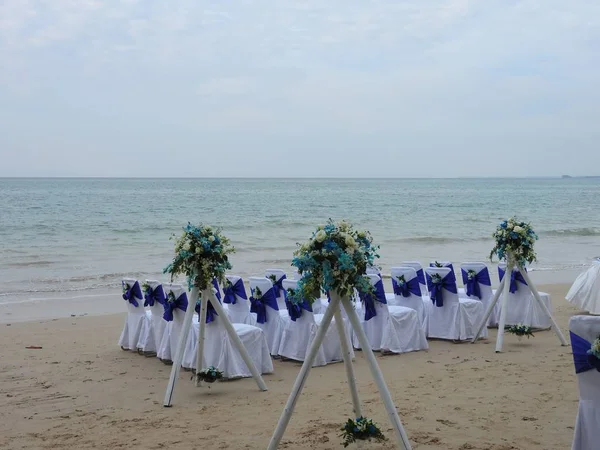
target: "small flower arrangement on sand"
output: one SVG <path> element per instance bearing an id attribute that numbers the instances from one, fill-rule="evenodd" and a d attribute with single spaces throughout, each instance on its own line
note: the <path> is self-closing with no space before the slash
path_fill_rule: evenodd
<path id="1" fill-rule="evenodd" d="M 311 304 L 320 297 L 322 291 L 335 291 L 342 296 L 352 296 L 355 288 L 362 292 L 371 292 L 373 289 L 366 274 L 368 266 L 374 266 L 374 259 L 380 257 L 377 253 L 378 247 L 373 246 L 371 236 L 368 231 L 356 231 L 350 223 L 343 221 L 336 223 L 329 219 L 326 224 L 318 227 L 309 241 L 303 244 L 295 251 L 292 266 L 296 267 L 301 276 L 295 295 L 291 300 L 296 303 L 305 300 Z"/>
<path id="2" fill-rule="evenodd" d="M 502 222 L 492 236 L 495 240 L 495 245 L 490 254 L 491 261 L 495 255 L 501 260 L 505 260 L 509 263 L 515 264 L 523 268 L 527 263 L 531 263 L 537 260 L 537 256 L 534 248 L 534 244 L 538 237 L 529 223 L 519 221 L 515 216 Z M 510 257 L 514 258 L 514 261 L 508 261 Z"/>
<path id="3" fill-rule="evenodd" d="M 196 374 L 197 378 L 207 383 L 212 383 L 222 378 L 224 373 L 213 366 L 209 366 L 211 367 L 206 368 Z"/>
<path id="4" fill-rule="evenodd" d="M 342 428 L 342 434 L 340 435 L 343 439 L 343 446 L 347 447 L 358 440 L 367 440 L 374 439 L 377 441 L 385 441 L 386 439 L 379 427 L 370 419 L 361 416 L 355 420 L 349 419 Z"/>
<path id="5" fill-rule="evenodd" d="M 518 325 L 513 325 L 505 327 L 505 331 L 509 333 L 514 334 L 518 337 L 521 338 L 525 335 L 529 340 L 529 337 L 534 337 L 533 330 L 530 326 L 525 325 L 521 324 L 516 324 Z"/>
<path id="6" fill-rule="evenodd" d="M 173 261 L 162 272 L 171 274 L 171 282 L 175 276 L 182 274 L 186 275 L 189 287 L 197 287 L 200 291 L 208 288 L 215 277 L 219 282 L 224 283 L 226 271 L 232 268 L 227 256 L 235 251 L 234 247 L 230 245 L 229 239 L 222 235 L 220 229 L 201 225 L 195 226 L 188 223 L 180 237 L 176 239 L 175 248 L 175 255 Z"/>

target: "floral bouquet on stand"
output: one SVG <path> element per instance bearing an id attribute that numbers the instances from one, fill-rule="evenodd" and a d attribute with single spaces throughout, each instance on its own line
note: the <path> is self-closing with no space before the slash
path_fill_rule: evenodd
<path id="1" fill-rule="evenodd" d="M 495 254 L 500 260 L 506 260 L 509 266 L 516 265 L 523 268 L 527 263 L 531 263 L 537 260 L 537 256 L 534 249 L 534 244 L 538 237 L 529 223 L 519 221 L 515 216 L 502 222 L 497 228 L 496 232 L 492 235 L 495 240 L 495 245 L 490 254 L 490 258 L 492 261 Z"/>
<path id="2" fill-rule="evenodd" d="M 364 417 L 360 417 L 355 420 L 349 419 L 342 428 L 342 432 L 341 436 L 344 440 L 342 446 L 346 447 L 360 439 L 360 441 L 374 439 L 378 441 L 384 441 L 386 439 L 379 427 L 370 419 Z"/>
<path id="3" fill-rule="evenodd" d="M 226 271 L 232 268 L 227 256 L 235 251 L 234 247 L 230 245 L 230 240 L 221 234 L 221 229 L 202 225 L 194 226 L 188 223 L 182 235 L 176 239 L 175 256 L 172 262 L 162 272 L 171 274 L 171 281 L 178 275 L 182 274 L 186 276 L 189 288 L 196 287 L 201 291 L 209 288 L 214 277 L 220 282 L 224 284 Z"/>
<path id="4" fill-rule="evenodd" d="M 514 334 L 521 340 L 523 336 L 526 336 L 529 340 L 529 337 L 534 337 L 533 330 L 531 327 L 523 324 L 516 324 L 518 325 L 513 325 L 505 327 L 505 331 L 509 333 Z"/>
<path id="5" fill-rule="evenodd" d="M 213 366 L 211 366 L 206 369 L 204 369 L 196 374 L 196 377 L 203 381 L 207 383 L 212 383 L 222 378 L 224 373 Z"/>
<path id="6" fill-rule="evenodd" d="M 366 273 L 369 266 L 374 266 L 374 260 L 379 257 L 377 251 L 379 247 L 373 246 L 371 234 L 367 231 L 356 231 L 350 223 L 343 221 L 335 223 L 330 218 L 324 226 L 319 226 L 309 241 L 303 244 L 295 251 L 292 266 L 297 268 L 301 278 L 298 282 L 298 287 L 290 300 L 294 302 L 300 302 L 304 299 L 311 304 L 320 297 L 321 292 L 336 291 L 341 296 L 353 297 L 355 288 L 363 292 L 369 292 L 373 290 Z"/>

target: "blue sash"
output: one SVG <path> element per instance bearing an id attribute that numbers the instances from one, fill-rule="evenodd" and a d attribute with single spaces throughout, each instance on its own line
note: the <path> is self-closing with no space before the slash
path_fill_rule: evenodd
<path id="1" fill-rule="evenodd" d="M 461 269 L 463 282 L 465 286 L 466 294 L 468 296 L 472 296 L 481 299 L 481 291 L 480 284 L 491 286 L 491 281 L 487 267 L 480 271 L 471 279 L 469 280 L 468 271 Z"/>
<path id="2" fill-rule="evenodd" d="M 423 269 L 418 269 L 420 270 L 416 270 L 417 278 L 420 284 L 425 285 L 426 285 L 426 282 Z"/>
<path id="3" fill-rule="evenodd" d="M 455 280 L 452 279 L 452 271 L 449 274 L 442 278 L 441 282 L 437 283 L 434 283 L 431 276 L 427 272 L 427 282 L 430 294 L 431 300 L 435 306 L 439 307 L 443 307 L 443 288 L 452 293 L 457 294 L 457 289 Z"/>
<path id="4" fill-rule="evenodd" d="M 179 309 L 186 312 L 188 305 L 188 300 L 186 292 L 184 292 L 173 302 L 165 301 L 164 306 L 164 312 L 163 316 L 164 320 L 168 322 L 173 320 L 173 313 L 174 309 Z"/>
<path id="5" fill-rule="evenodd" d="M 375 292 L 363 292 L 359 290 L 359 296 L 363 303 L 365 308 L 365 313 L 364 320 L 367 321 L 376 316 L 377 314 L 374 301 L 377 301 L 384 304 L 387 304 L 383 283 L 381 277 L 373 286 Z"/>
<path id="6" fill-rule="evenodd" d="M 137 298 L 141 299 L 144 298 L 138 280 L 132 285 L 134 286 L 130 286 L 124 281 L 122 281 L 122 285 L 127 288 L 126 289 L 122 296 L 124 300 L 126 300 L 135 307 L 139 307 L 139 302 L 138 304 Z"/>
<path id="7" fill-rule="evenodd" d="M 223 290 L 224 294 L 224 298 L 223 302 L 230 304 L 236 304 L 236 295 L 243 299 L 247 301 L 247 296 L 242 277 L 236 281 L 235 285 L 227 282 Z"/>
<path id="8" fill-rule="evenodd" d="M 518 290 L 518 286 L 516 282 L 517 281 L 521 282 L 522 284 L 527 285 L 526 281 L 518 270 L 514 270 L 511 272 L 510 285 L 510 293 L 514 293 Z M 505 270 L 500 267 L 498 267 L 499 278 L 501 282 L 505 274 Z"/>
<path id="9" fill-rule="evenodd" d="M 420 297 L 421 295 L 420 283 L 418 278 L 414 278 L 401 284 L 395 279 L 397 278 L 392 277 L 392 282 L 394 294 L 399 296 L 408 297 L 412 294 Z"/>
<path id="10" fill-rule="evenodd" d="M 158 285 L 153 289 L 149 286 L 144 295 L 145 302 L 144 303 L 144 307 L 151 307 L 155 305 L 155 303 L 159 303 L 163 306 L 166 300 L 164 292 L 162 285 Z"/>
<path id="11" fill-rule="evenodd" d="M 269 288 L 260 298 L 254 298 L 253 293 L 251 293 L 250 301 L 251 305 L 250 311 L 257 314 L 257 322 L 262 324 L 267 322 L 266 305 L 277 311 L 279 310 L 276 296 L 273 288 Z"/>
<path id="12" fill-rule="evenodd" d="M 442 267 L 450 269 L 450 272 L 448 276 L 454 283 L 456 283 L 456 279 L 453 266 L 452 263 L 447 263 L 449 264 L 442 264 Z M 430 267 L 436 267 L 435 264 L 436 263 L 430 263 Z M 429 282 L 429 277 L 427 279 Z"/>
<path id="13" fill-rule="evenodd" d="M 212 322 L 215 320 L 215 316 L 219 316 L 218 315 L 216 311 L 210 300 L 207 303 L 206 319 L 205 322 L 207 324 Z M 196 303 L 195 307 L 195 311 L 199 316 L 200 314 L 200 310 L 201 304 L 200 300 L 197 300 Z"/>
<path id="14" fill-rule="evenodd" d="M 280 279 L 274 282 L 273 283 L 273 288 L 275 292 L 275 296 L 278 297 L 283 294 L 284 299 L 288 300 L 287 299 L 287 293 L 285 289 L 283 287 L 282 282 L 285 278 L 286 280 L 286 275 L 284 274 Z"/>
<path id="15" fill-rule="evenodd" d="M 221 301 L 222 301 L 221 293 L 219 287 L 218 282 L 216 278 L 213 278 L 212 283 L 213 286 L 216 291 L 215 295 L 218 300 Z"/>
<path id="16" fill-rule="evenodd" d="M 587 352 L 591 349 L 591 343 L 571 331 L 570 336 L 573 354 L 575 369 L 577 374 L 585 372 L 594 369 L 600 372 L 600 359 L 596 358 L 596 356 Z"/>

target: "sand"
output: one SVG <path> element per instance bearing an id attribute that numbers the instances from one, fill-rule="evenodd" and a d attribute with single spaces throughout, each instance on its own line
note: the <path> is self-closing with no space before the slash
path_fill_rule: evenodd
<path id="1" fill-rule="evenodd" d="M 163 408 L 162 403 L 170 369 L 158 360 L 123 351 L 116 345 L 126 314 L 78 317 L 0 325 L 0 338 L 3 346 L 0 370 L 0 448 L 15 449 L 164 449 L 265 449 L 300 367 L 298 363 L 275 361 L 275 374 L 264 376 L 270 391 L 260 392 L 252 379 L 215 383 L 210 387 L 194 388 L 189 372 L 182 372 L 176 391 L 173 408 Z M 570 448 L 578 401 L 577 388 L 570 347 L 561 347 L 553 331 L 539 331 L 534 338 L 520 342 L 513 336 L 507 335 L 503 354 L 494 353 L 495 331 L 491 331 L 490 339 L 473 345 L 430 340 L 430 351 L 377 357 L 414 449 L 562 450 Z M 352 412 L 343 364 L 334 364 L 312 370 L 280 449 L 340 449 L 339 428 Z M 362 353 L 357 352 L 356 365 L 358 385 L 365 414 L 379 423 L 387 436 L 394 437 Z M 538 286 L 552 295 L 556 318 L 563 332 L 567 333 L 568 318 L 578 311 L 564 300 L 569 285 Z M 391 440 L 368 448 L 396 448 Z M 25 349 L 37 345 L 43 349 Z"/>

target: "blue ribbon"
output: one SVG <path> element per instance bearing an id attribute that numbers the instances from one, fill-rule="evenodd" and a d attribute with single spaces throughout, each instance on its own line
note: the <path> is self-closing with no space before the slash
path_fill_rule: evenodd
<path id="1" fill-rule="evenodd" d="M 215 309 L 210 300 L 207 303 L 206 319 L 205 322 L 207 324 L 212 322 L 215 320 L 215 316 L 219 316 L 218 315 Z M 201 302 L 197 301 L 195 307 L 195 312 L 199 314 L 200 316 L 200 312 Z"/>
<path id="2" fill-rule="evenodd" d="M 418 283 L 425 285 L 426 283 L 423 269 L 420 269 L 416 271 L 418 281 L 420 282 Z"/>
<path id="3" fill-rule="evenodd" d="M 418 278 L 414 278 L 401 284 L 395 279 L 397 278 L 392 277 L 392 282 L 394 294 L 399 296 L 408 297 L 412 294 L 421 297 L 420 283 Z"/>
<path id="4" fill-rule="evenodd" d="M 285 273 L 280 279 L 274 282 L 273 281 L 273 286 L 275 293 L 276 297 L 279 297 L 283 292 L 284 299 L 288 300 L 287 299 L 287 293 L 282 284 L 283 280 L 287 278 Z"/>
<path id="5" fill-rule="evenodd" d="M 457 290 L 456 283 L 452 276 L 452 272 L 442 278 L 441 283 L 433 283 L 431 276 L 427 272 L 427 281 L 429 289 L 431 299 L 434 305 L 438 307 L 443 307 L 443 288 L 452 293 L 457 294 Z"/>
<path id="6" fill-rule="evenodd" d="M 522 284 L 527 285 L 526 281 L 518 270 L 513 270 L 511 273 L 510 283 L 510 287 L 509 289 L 511 293 L 515 293 L 518 289 L 517 281 L 521 282 Z M 498 267 L 499 278 L 501 282 L 505 274 L 505 270 L 500 267 Z"/>
<path id="7" fill-rule="evenodd" d="M 122 296 L 124 300 L 126 300 L 130 303 L 136 307 L 139 307 L 139 304 L 136 299 L 138 298 L 141 299 L 143 298 L 143 294 L 138 281 L 133 284 L 133 286 L 129 286 L 124 280 L 122 284 L 126 289 Z"/>
<path id="8" fill-rule="evenodd" d="M 600 360 L 592 354 L 588 354 L 588 352 L 591 348 L 591 343 L 571 331 L 570 336 L 575 369 L 577 374 L 585 372 L 594 369 L 600 372 Z"/>
<path id="9" fill-rule="evenodd" d="M 448 276 L 450 279 L 456 283 L 456 279 L 453 266 L 452 263 L 448 263 L 447 265 L 442 265 L 442 267 L 450 269 L 450 272 Z M 436 267 L 435 264 L 436 263 L 430 263 L 430 267 Z M 427 279 L 429 282 L 429 277 Z"/>
<path id="10" fill-rule="evenodd" d="M 165 301 L 164 306 L 164 312 L 163 316 L 164 320 L 168 322 L 173 320 L 173 313 L 174 309 L 179 309 L 186 312 L 188 305 L 188 300 L 186 292 L 184 292 L 173 302 Z"/>
<path id="11" fill-rule="evenodd" d="M 257 322 L 262 324 L 267 322 L 266 305 L 277 311 L 279 310 L 276 296 L 273 288 L 269 288 L 260 298 L 254 298 L 252 294 L 250 298 L 251 306 L 250 311 L 257 314 Z"/>
<path id="12" fill-rule="evenodd" d="M 360 298 L 364 304 L 365 309 L 365 313 L 364 320 L 367 321 L 376 316 L 377 314 L 375 307 L 375 301 L 385 304 L 387 304 L 383 283 L 380 278 L 373 286 L 375 292 L 363 292 L 359 290 L 359 294 Z"/>
<path id="13" fill-rule="evenodd" d="M 238 296 L 243 299 L 247 301 L 247 296 L 242 278 L 241 278 L 236 281 L 235 285 L 227 282 L 223 290 L 224 294 L 224 298 L 223 302 L 230 304 L 236 304 L 237 299 L 236 296 Z"/>
<path id="14" fill-rule="evenodd" d="M 466 296 L 473 296 L 481 299 L 481 291 L 480 284 L 491 286 L 491 281 L 487 267 L 474 275 L 473 278 L 469 279 L 469 274 L 465 269 L 461 269 L 462 277 L 466 292 Z"/>
<path id="15" fill-rule="evenodd" d="M 159 303 L 163 306 L 166 300 L 164 292 L 162 285 L 158 285 L 153 289 L 149 286 L 144 295 L 145 302 L 144 303 L 144 307 L 151 307 L 155 305 L 155 303 Z"/>
<path id="16" fill-rule="evenodd" d="M 212 283 L 212 284 L 216 291 L 215 295 L 218 300 L 221 301 L 222 299 L 219 287 L 218 282 L 216 278 L 213 278 Z"/>

